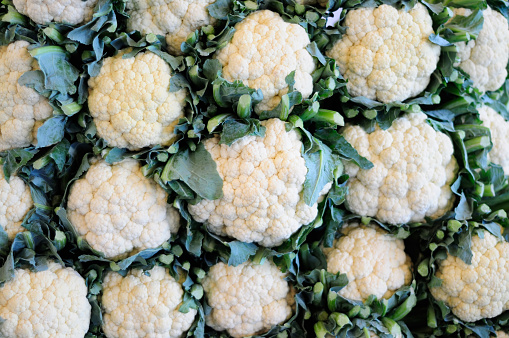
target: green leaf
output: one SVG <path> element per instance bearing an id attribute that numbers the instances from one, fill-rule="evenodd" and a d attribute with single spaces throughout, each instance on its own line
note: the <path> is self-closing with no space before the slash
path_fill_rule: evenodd
<path id="1" fill-rule="evenodd" d="M 231 252 L 228 262 L 228 265 L 237 266 L 247 261 L 249 257 L 256 254 L 258 248 L 256 244 L 252 243 L 246 243 L 238 241 L 234 241 L 227 243 L 230 248 Z"/>
<path id="2" fill-rule="evenodd" d="M 51 118 L 45 121 L 43 125 L 37 130 L 37 147 L 40 148 L 46 147 L 55 144 L 59 142 L 63 139 L 66 120 L 66 116 L 60 115 Z"/>
<path id="3" fill-rule="evenodd" d="M 122 148 L 117 148 L 115 147 L 110 150 L 106 156 L 105 159 L 106 162 L 111 164 L 122 161 L 124 157 L 124 155 L 127 151 L 126 149 Z"/>
<path id="4" fill-rule="evenodd" d="M 165 183 L 172 180 L 180 180 L 185 183 L 202 198 L 213 200 L 220 198 L 223 194 L 222 190 L 223 182 L 217 171 L 217 167 L 209 152 L 205 148 L 203 143 L 199 143 L 194 153 L 187 149 L 172 156 L 166 165 L 160 177 Z"/>
<path id="5" fill-rule="evenodd" d="M 211 4 L 212 5 L 207 6 L 210 16 L 211 16 L 216 19 L 221 20 L 225 20 L 228 18 L 228 14 L 230 14 L 231 10 L 230 8 L 233 2 L 232 0 L 218 0 Z"/>
<path id="6" fill-rule="evenodd" d="M 306 178 L 304 184 L 303 197 L 306 204 L 310 206 L 314 205 L 317 201 L 320 193 L 326 184 L 333 181 L 334 177 L 334 171 L 337 166 L 335 161 L 340 161 L 332 153 L 331 149 L 317 139 L 313 139 L 316 143 L 316 148 L 304 153 L 303 156 L 307 169 Z"/>
<path id="7" fill-rule="evenodd" d="M 362 169 L 371 169 L 374 165 L 368 160 L 364 157 L 360 155 L 354 147 L 349 144 L 345 138 L 334 130 L 330 129 L 322 129 L 315 132 L 315 136 L 320 139 L 328 145 L 334 152 L 347 159 L 351 159 Z"/>
<path id="8" fill-rule="evenodd" d="M 44 73 L 45 79 L 45 87 L 50 90 L 54 90 L 64 94 L 72 94 L 76 93 L 77 88 L 75 84 L 79 77 L 79 72 L 70 62 L 67 54 L 63 48 L 58 46 L 45 46 L 37 48 L 31 50 L 30 53 L 38 62 L 42 72 Z"/>
<path id="9" fill-rule="evenodd" d="M 263 137 L 265 134 L 265 127 L 261 125 L 259 120 L 255 119 L 249 119 L 240 121 L 234 120 L 228 120 L 223 123 L 223 130 L 221 134 L 220 140 L 220 144 L 225 144 L 229 146 L 234 143 L 238 139 L 250 135 Z"/>

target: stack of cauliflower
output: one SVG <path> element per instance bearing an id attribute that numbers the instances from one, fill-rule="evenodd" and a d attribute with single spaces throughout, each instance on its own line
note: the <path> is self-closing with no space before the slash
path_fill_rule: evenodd
<path id="1" fill-rule="evenodd" d="M 456 216 L 459 175 L 465 175 L 465 162 L 448 132 L 436 127 L 418 104 L 436 78 L 445 82 L 439 68 L 445 54 L 434 38 L 437 28 L 429 8 L 439 7 L 418 2 L 409 10 L 387 4 L 346 9 L 339 37 L 317 47 L 314 27 L 323 22 L 308 5 L 328 11 L 335 1 L 298 1 L 281 5 L 292 16 L 267 9 L 254 10 L 252 0 L 229 4 L 241 12 L 228 16 L 223 2 L 211 0 L 126 0 L 122 5 L 93 0 L 15 0 L 9 9 L 25 16 L 18 23 L 33 30 L 32 35 L 10 24 L 1 25 L 0 74 L 0 155 L 6 171 L 0 171 L 0 239 L 13 249 L 0 273 L 0 337 L 82 337 L 99 334 L 108 337 L 178 337 L 204 335 L 252 336 L 294 331 L 297 317 L 306 319 L 327 316 L 325 307 L 318 313 L 304 312 L 302 302 L 311 290 L 304 279 L 293 276 L 301 269 L 295 235 L 311 232 L 305 244 L 319 250 L 330 277 L 345 273 L 348 283 L 336 292 L 347 304 L 359 304 L 375 298 L 388 305 L 402 289 L 414 291 L 418 253 L 410 255 L 398 230 Z M 471 265 L 449 252 L 435 262 L 434 278 L 442 281 L 421 292 L 451 311 L 450 322 L 472 323 L 509 313 L 509 242 L 486 231 L 475 231 L 471 237 Z M 509 121 L 491 102 L 506 81 L 509 56 L 509 25 L 501 10 L 488 7 L 482 11 L 483 23 L 476 37 L 446 47 L 457 52 L 451 66 L 471 88 L 461 94 L 484 98 L 476 104 L 471 120 L 490 129 L 487 159 L 509 175 Z M 316 200 L 311 203 L 303 196 L 317 170 L 309 162 L 310 143 L 323 144 L 312 133 L 326 123 L 304 117 L 320 99 L 320 81 L 326 63 L 337 65 L 335 81 L 341 84 L 324 104 L 342 114 L 358 101 L 402 112 L 384 129 L 379 123 L 369 130 L 354 117 L 343 126 L 326 126 L 354 148 L 329 149 L 342 162 L 325 174 L 335 178 L 323 184 Z M 23 74 L 46 74 L 32 51 L 35 37 L 47 44 L 65 43 L 67 56 L 81 70 L 95 53 L 86 54 L 65 35 L 74 28 L 74 33 L 88 29 L 99 34 L 89 41 L 96 48 L 106 43 L 99 70 L 81 84 L 76 94 L 39 90 L 52 79 L 24 85 Z M 234 114 L 238 106 L 216 108 L 211 92 L 217 81 L 196 92 L 196 80 L 173 64 L 177 62 L 203 70 L 207 61 L 216 66 L 219 79 L 263 94 L 246 123 L 261 129 L 226 143 L 220 132 L 208 132 L 207 119 L 224 113 L 226 122 L 243 120 Z M 171 161 L 198 144 L 206 150 L 223 184 L 220 198 L 175 199 L 177 188 L 162 181 L 162 170 L 145 165 L 143 158 Z M 57 155 L 58 145 L 39 149 L 40 131 L 51 127 L 52 116 L 64 119 L 65 155 Z M 164 52 L 138 46 L 124 35 L 114 43 L 116 49 L 125 39 L 132 46 L 113 53 L 110 42 L 122 28 L 151 42 L 158 35 Z M 328 208 L 335 208 L 344 219 L 327 247 L 320 224 Z M 292 91 L 298 91 L 308 110 L 293 107 L 293 119 L 278 111 Z M 68 188 L 55 181 L 40 189 L 41 168 L 54 160 L 57 180 L 70 180 Z M 87 170 L 71 180 L 79 166 L 74 163 L 79 142 L 88 142 Z M 77 116 L 65 116 L 66 95 L 79 95 L 84 107 Z M 249 250 L 243 262 L 214 251 L 214 245 Z M 387 334 L 390 329 L 367 322 L 363 335 Z M 356 152 L 373 164 L 369 170 L 343 155 Z M 29 231 L 49 237 L 41 253 L 37 243 L 30 243 Z M 67 236 L 66 248 L 59 248 L 52 236 L 56 227 Z M 475 12 L 465 7 L 447 10 L 451 17 L 466 17 Z M 38 230 L 31 222 L 38 215 L 54 228 Z M 209 41 L 190 53 L 193 38 L 203 35 Z M 333 205 L 338 199 L 337 186 L 344 183 L 344 204 Z M 47 36 L 50 28 L 64 32 L 61 39 Z M 490 333 L 502 338 L 508 333 L 491 326 Z M 226 31 L 229 38 L 216 46 L 215 39 Z M 51 195 L 47 206 L 41 206 L 41 194 Z M 307 9 L 306 23 L 296 21 L 301 12 Z M 189 250 L 198 239 L 204 250 Z M 61 259 L 50 253 L 58 248 L 64 252 Z M 111 7 L 126 12 L 104 14 Z M 179 177 L 195 175 L 191 167 Z M 80 136 L 75 133 L 80 127 L 87 128 Z M 328 112 L 317 108 L 315 114 Z"/>

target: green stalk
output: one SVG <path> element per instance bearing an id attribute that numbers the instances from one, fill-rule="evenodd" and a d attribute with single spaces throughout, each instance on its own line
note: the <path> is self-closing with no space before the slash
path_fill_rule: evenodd
<path id="1" fill-rule="evenodd" d="M 362 113 L 364 116 L 365 117 L 370 120 L 375 119 L 377 115 L 377 111 L 373 109 L 368 109 L 370 110 L 363 110 Z"/>
<path id="2" fill-rule="evenodd" d="M 321 321 L 320 321 L 314 324 L 314 331 L 317 338 L 324 338 L 327 336 L 328 332 L 326 328 L 325 323 Z"/>
<path id="3" fill-rule="evenodd" d="M 424 259 L 419 265 L 417 269 L 418 273 L 422 276 L 425 277 L 428 275 L 429 271 L 428 264 L 429 266 L 429 259 Z"/>
<path id="4" fill-rule="evenodd" d="M 489 147 L 491 143 L 489 136 L 480 136 L 465 141 L 464 143 L 466 148 L 467 153 L 469 153 Z"/>
<path id="5" fill-rule="evenodd" d="M 322 298 L 324 289 L 324 285 L 322 282 L 318 282 L 314 285 L 313 290 L 313 299 L 312 303 L 315 305 L 320 305 Z"/>
<path id="6" fill-rule="evenodd" d="M 344 111 L 345 114 L 347 118 L 352 118 L 356 117 L 359 113 L 359 111 L 355 109 L 348 109 Z"/>
<path id="7" fill-rule="evenodd" d="M 227 105 L 222 99 L 221 90 L 221 84 L 219 83 L 214 83 L 213 86 L 213 95 L 214 99 L 219 106 L 224 108 L 228 106 Z"/>
<path id="8" fill-rule="evenodd" d="M 52 40 L 58 43 L 62 43 L 63 42 L 65 38 L 64 37 L 56 28 L 50 26 L 43 29 L 44 34 L 47 36 Z"/>
<path id="9" fill-rule="evenodd" d="M 401 328 L 397 322 L 392 319 L 387 317 L 383 317 L 382 320 L 382 322 L 384 325 L 395 338 L 402 337 L 402 335 Z"/>
<path id="10" fill-rule="evenodd" d="M 237 107 L 237 114 L 240 118 L 244 119 L 248 118 L 251 114 L 252 105 L 252 100 L 250 95 L 248 94 L 243 94 L 239 99 Z"/>
<path id="11" fill-rule="evenodd" d="M 314 117 L 318 112 L 320 107 L 320 104 L 317 102 L 313 102 L 313 104 L 306 109 L 303 113 L 299 115 L 300 117 L 303 121 L 307 121 Z"/>
<path id="12" fill-rule="evenodd" d="M 207 129 L 209 133 L 211 133 L 228 118 L 232 114 L 223 113 L 225 114 L 220 114 L 215 116 L 208 121 L 207 125 Z"/>
<path id="13" fill-rule="evenodd" d="M 43 168 L 51 162 L 51 158 L 49 155 L 45 155 L 34 162 L 33 165 L 34 169 L 39 170 Z"/>
<path id="14" fill-rule="evenodd" d="M 280 120 L 285 121 L 287 120 L 290 112 L 290 105 L 289 96 L 286 94 L 282 96 L 281 101 L 281 105 Z"/>
<path id="15" fill-rule="evenodd" d="M 455 233 L 459 231 L 459 230 L 462 226 L 462 225 L 459 221 L 455 220 L 449 220 L 447 223 L 447 229 L 451 232 Z"/>
<path id="16" fill-rule="evenodd" d="M 427 317 L 427 323 L 428 327 L 433 328 L 437 328 L 438 326 L 437 320 L 436 316 L 435 311 L 432 305 L 430 305 L 428 306 Z"/>
<path id="17" fill-rule="evenodd" d="M 334 311 L 336 311 L 336 303 L 338 296 L 337 292 L 331 291 L 329 291 L 327 295 L 327 301 L 329 310 L 333 312 Z"/>
<path id="18" fill-rule="evenodd" d="M 22 232 L 22 235 L 27 248 L 32 249 L 32 251 L 35 247 L 34 241 L 32 235 L 32 233 L 27 231 L 23 231 L 25 232 Z"/>
<path id="19" fill-rule="evenodd" d="M 67 240 L 65 233 L 59 230 L 58 229 L 55 233 L 55 236 L 53 240 L 53 244 L 56 248 L 57 251 L 59 251 L 65 247 Z"/>
<path id="20" fill-rule="evenodd" d="M 44 47 L 40 47 L 30 50 L 29 52 L 31 56 L 35 58 L 36 57 L 46 54 L 53 53 L 66 53 L 64 49 L 62 47 L 58 46 L 42 46 Z"/>
<path id="21" fill-rule="evenodd" d="M 61 108 L 65 115 L 70 116 L 71 116 L 79 112 L 82 108 L 82 106 L 76 102 L 72 102 L 61 106 Z"/>
<path id="22" fill-rule="evenodd" d="M 399 306 L 397 307 L 390 317 L 392 320 L 397 321 L 401 320 L 410 313 L 410 311 L 414 308 L 417 303 L 417 298 L 414 293 L 411 293 L 409 297 Z"/>
<path id="23" fill-rule="evenodd" d="M 337 112 L 332 110 L 323 109 L 319 109 L 318 113 L 317 114 L 313 116 L 311 120 L 315 121 L 324 122 L 328 123 L 334 126 L 344 126 L 344 120 L 342 116 Z"/>

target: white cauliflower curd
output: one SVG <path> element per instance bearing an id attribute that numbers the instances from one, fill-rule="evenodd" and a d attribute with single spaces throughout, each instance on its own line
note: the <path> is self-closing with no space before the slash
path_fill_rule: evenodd
<path id="1" fill-rule="evenodd" d="M 108 272 L 103 282 L 103 294 L 102 298 L 103 316 L 103 323 L 102 327 L 106 337 L 151 337 L 156 338 L 171 337 L 180 338 L 191 326 L 198 311 L 191 309 L 186 313 L 179 312 L 179 308 L 182 304 L 184 292 L 181 284 L 176 281 L 164 267 L 156 266 L 149 270 L 133 269 L 123 276 L 115 272 Z"/>
<path id="2" fill-rule="evenodd" d="M 0 225 L 5 232 L 7 233 L 9 240 L 13 240 L 16 234 L 25 230 L 21 225 L 25 216 L 33 206 L 33 202 L 29 186 L 20 178 L 16 176 L 11 176 L 8 183 L 6 180 L 2 169 L 0 165 Z"/>
<path id="3" fill-rule="evenodd" d="M 202 283 L 208 303 L 212 310 L 206 318 L 206 324 L 218 331 L 226 330 L 232 337 L 242 337 L 265 333 L 273 326 L 283 323 L 292 316 L 295 304 L 294 295 L 287 281 L 284 280 L 285 276 L 272 262 L 266 261 L 259 265 L 247 262 L 235 267 L 227 265 L 221 262 L 213 266 Z"/>
<path id="4" fill-rule="evenodd" d="M 166 41 L 170 52 L 177 55 L 182 54 L 181 49 L 181 45 L 187 38 L 189 34 L 201 27 L 215 23 L 215 19 L 210 16 L 208 12 L 207 6 L 214 3 L 216 0 L 128 0 L 126 4 L 128 10 L 129 18 L 127 24 L 128 31 L 137 30 L 144 34 L 152 33 L 158 35 L 162 35 L 166 37 Z"/>
<path id="5" fill-rule="evenodd" d="M 135 159 L 127 159 L 112 165 L 102 160 L 92 164 L 85 176 L 75 182 L 71 188 L 67 205 L 67 213 L 69 220 L 80 235 L 84 237 L 93 249 L 103 253 L 105 257 L 115 259 L 122 258 L 129 254 L 149 248 L 155 248 L 167 241 L 179 228 L 180 216 L 177 210 L 167 203 L 167 193 L 152 180 L 147 178 L 142 174 L 140 165 Z"/>
<path id="6" fill-rule="evenodd" d="M 501 115 L 491 108 L 487 106 L 483 106 L 478 109 L 480 116 L 484 126 L 490 129 L 493 146 L 487 157 L 494 163 L 498 164 L 503 167 L 505 174 L 509 174 L 509 122 L 504 119 Z"/>
<path id="7" fill-rule="evenodd" d="M 169 92 L 171 73 L 171 68 L 162 58 L 151 52 L 144 52 L 130 58 L 123 58 L 124 53 L 120 53 L 113 57 L 106 58 L 101 68 L 99 75 L 89 80 L 89 97 L 88 101 L 89 109 L 97 128 L 97 135 L 101 137 L 112 147 L 128 148 L 130 151 L 159 144 L 164 145 L 170 145 L 175 137 L 174 130 L 180 119 L 184 114 L 186 91 Z"/>
<path id="8" fill-rule="evenodd" d="M 5 321 L 0 326 L 0 336 L 7 338 L 32 337 L 45 338 L 84 337 L 88 330 L 91 313 L 91 306 L 87 298 L 87 287 L 84 280 L 76 271 L 69 267 L 64 269 L 59 263 L 49 262 L 47 270 L 34 272 L 24 269 L 16 269 L 13 279 L 5 283 L 0 289 L 0 317 Z"/>
<path id="9" fill-rule="evenodd" d="M 470 266 L 458 257 L 448 255 L 446 259 L 440 263 L 435 276 L 443 281 L 439 287 L 430 288 L 431 293 L 438 301 L 442 301 L 451 308 L 453 314 L 463 321 L 471 322 L 486 318 L 492 318 L 509 309 L 509 243 L 499 240 L 487 231 L 484 231 L 484 240 L 477 235 L 472 236 L 471 250 L 473 254 Z"/>
<path id="10" fill-rule="evenodd" d="M 47 99 L 39 94 L 33 89 L 19 84 L 18 79 L 26 72 L 39 69 L 38 63 L 29 53 L 27 48 L 30 44 L 25 41 L 16 41 L 0 48 L 0 151 L 26 147 L 37 143 L 37 130 L 43 123 L 47 119 L 52 115 L 53 110 Z"/>
<path id="11" fill-rule="evenodd" d="M 27 16 L 37 24 L 45 25 L 54 22 L 72 25 L 76 25 L 90 21 L 92 19 L 94 12 L 94 8 L 98 0 L 13 0 L 14 5 L 18 12 Z"/>
<path id="12" fill-rule="evenodd" d="M 363 216 L 373 216 L 386 223 L 397 224 L 423 221 L 426 215 L 433 218 L 441 216 L 453 207 L 454 197 L 450 187 L 454 180 L 459 165 L 453 155 L 453 145 L 448 136 L 433 129 L 426 121 L 426 115 L 422 113 L 412 113 L 396 119 L 390 128 L 383 130 L 377 125 L 375 131 L 370 134 L 366 133 L 360 126 L 349 126 L 344 129 L 343 136 L 359 153 L 373 163 L 374 167 L 368 170 L 361 169 L 352 162 L 345 162 L 345 171 L 350 177 L 348 183 L 349 192 L 346 197 L 346 205 L 351 211 Z"/>
<path id="13" fill-rule="evenodd" d="M 344 24 L 347 28 L 346 34 L 326 54 L 337 61 L 341 74 L 348 80 L 347 85 L 348 92 L 353 96 L 362 96 L 385 103 L 397 101 L 403 101 L 419 94 L 427 87 L 432 73 L 436 69 L 440 54 L 440 47 L 428 41 L 429 35 L 433 33 L 432 20 L 425 7 L 418 2 L 410 11 L 398 10 L 388 5 L 382 5 L 376 8 L 360 8 L 347 12 Z"/>
<path id="14" fill-rule="evenodd" d="M 458 47 L 458 55 L 460 62 L 454 65 L 459 67 L 469 74 L 474 86 L 482 92 L 496 90 L 503 84 L 507 76 L 506 66 L 509 59 L 509 26 L 506 18 L 495 10 L 488 7 L 483 13 L 484 21 L 483 26 L 477 38 L 466 42 L 459 42 L 455 45 Z M 453 10 L 456 15 L 467 16 L 471 14 L 471 10 L 462 8 L 458 8 Z"/>
<path id="15" fill-rule="evenodd" d="M 331 273 L 346 273 L 348 278 L 348 285 L 339 292 L 341 296 L 353 300 L 364 301 L 371 295 L 375 295 L 378 299 L 383 298 L 388 299 L 400 288 L 412 282 L 411 259 L 404 251 L 405 247 L 403 240 L 395 238 L 373 223 L 368 226 L 361 225 L 356 222 L 351 222 L 342 228 L 343 236 L 335 240 L 332 247 L 323 249 L 327 259 L 327 271 Z"/>
<path id="16" fill-rule="evenodd" d="M 266 247 L 277 246 L 288 238 L 302 226 L 314 220 L 317 215 L 317 205 L 307 206 L 302 197 L 303 185 L 307 171 L 304 159 L 301 154 L 302 145 L 299 134 L 294 130 L 286 132 L 284 122 L 277 118 L 260 122 L 266 127 L 265 137 L 246 136 L 234 142 L 231 146 L 220 144 L 218 136 L 205 141 L 205 147 L 216 163 L 218 172 L 223 181 L 223 197 L 215 200 L 201 200 L 198 204 L 188 206 L 190 214 L 199 222 L 205 222 L 209 230 L 216 234 L 233 237 L 242 242 L 256 242 Z M 328 192 L 322 190 L 322 195 Z"/>
<path id="17" fill-rule="evenodd" d="M 231 41 L 222 49 L 217 52 L 215 56 L 223 66 L 223 77 L 229 81 L 239 80 L 245 85 L 262 91 L 264 98 L 255 108 L 255 112 L 259 113 L 264 110 L 271 110 L 279 104 L 282 96 L 288 92 L 288 86 L 285 79 L 291 72 L 295 71 L 295 88 L 306 98 L 310 96 L 313 90 L 313 81 L 311 74 L 315 69 L 314 59 L 306 49 L 310 41 L 304 28 L 296 24 L 285 23 L 278 13 L 267 10 L 263 10 L 252 13 L 239 23 L 235 25 L 235 32 Z"/>

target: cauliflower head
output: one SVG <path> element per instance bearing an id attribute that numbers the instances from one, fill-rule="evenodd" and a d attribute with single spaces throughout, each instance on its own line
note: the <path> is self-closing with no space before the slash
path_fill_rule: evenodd
<path id="1" fill-rule="evenodd" d="M 362 8 L 350 11 L 345 17 L 346 34 L 326 54 L 337 61 L 341 74 L 348 80 L 347 89 L 352 96 L 362 96 L 385 103 L 404 100 L 419 94 L 427 87 L 432 73 L 436 69 L 440 54 L 440 47 L 430 42 L 428 36 L 433 33 L 432 20 L 425 7 L 419 3 L 410 11 L 398 10 L 388 5 L 382 5 L 376 8 Z"/>
<path id="2" fill-rule="evenodd" d="M 373 133 L 368 134 L 359 126 L 349 126 L 344 129 L 343 136 L 360 154 L 370 160 L 374 165 L 373 169 L 365 170 L 350 162 L 345 162 L 345 171 L 350 177 L 348 184 L 349 193 L 346 198 L 346 205 L 351 211 L 363 216 L 373 216 L 386 223 L 395 224 L 424 221 L 425 216 L 436 218 L 453 208 L 454 196 L 450 187 L 454 180 L 459 166 L 453 155 L 453 143 L 445 134 L 436 131 L 426 123 L 426 115 L 422 113 L 412 113 L 396 119 L 390 128 L 383 130 L 377 126 Z"/>
<path id="3" fill-rule="evenodd" d="M 32 272 L 26 269 L 15 269 L 14 278 L 6 283 L 0 289 L 0 316 L 4 321 L 0 327 L 0 336 L 8 338 L 25 337 L 39 337 L 44 338 L 55 337 L 59 338 L 70 337 L 83 337 L 88 331 L 91 313 L 91 306 L 87 298 L 87 287 L 84 280 L 76 271 L 69 267 L 65 268 L 54 262 L 49 262 L 47 271 Z"/>
<path id="4" fill-rule="evenodd" d="M 171 73 L 171 68 L 162 58 L 151 52 L 144 52 L 130 58 L 123 58 L 124 53 L 120 53 L 113 57 L 106 58 L 101 68 L 99 75 L 89 80 L 89 97 L 88 101 L 89 109 L 97 128 L 97 134 L 105 140 L 112 147 L 128 148 L 130 151 L 158 144 L 165 145 L 170 145 L 175 137 L 174 129 L 180 119 L 184 114 L 186 91 L 169 92 Z"/>
<path id="5" fill-rule="evenodd" d="M 364 301 L 371 295 L 375 295 L 378 299 L 382 298 L 389 299 L 401 286 L 410 285 L 412 280 L 411 259 L 404 251 L 405 247 L 403 240 L 395 238 L 373 223 L 366 227 L 356 222 L 351 222 L 342 228 L 343 236 L 335 240 L 332 247 L 323 249 L 327 259 L 327 271 L 335 274 L 339 272 L 347 274 L 349 284 L 338 293 L 342 296 L 353 300 Z"/>
<path id="6" fill-rule="evenodd" d="M 488 154 L 488 158 L 494 163 L 501 165 L 505 173 L 509 175 L 509 154 L 507 150 L 509 147 L 509 122 L 504 119 L 503 117 L 490 107 L 486 106 L 483 106 L 478 109 L 480 118 L 483 122 L 483 125 L 489 128 L 491 132 L 493 147 Z"/>
<path id="7" fill-rule="evenodd" d="M 184 292 L 181 284 L 176 281 L 164 267 L 156 266 L 147 272 L 140 269 L 134 269 L 128 272 L 125 277 L 115 272 L 106 273 L 103 283 L 103 294 L 102 298 L 103 316 L 103 331 L 107 337 L 152 337 L 156 338 L 171 337 L 181 337 L 191 326 L 198 310 L 190 309 L 187 313 L 183 313 L 178 310 L 182 304 Z"/>
<path id="8" fill-rule="evenodd" d="M 286 132 L 284 122 L 277 118 L 260 122 L 266 127 L 265 137 L 246 136 L 234 142 L 231 146 L 220 144 L 218 137 L 205 140 L 205 147 L 216 163 L 218 172 L 223 181 L 223 197 L 216 200 L 201 200 L 198 204 L 188 206 L 189 211 L 196 221 L 205 223 L 210 231 L 218 235 L 229 236 L 244 242 L 256 242 L 266 247 L 277 246 L 287 239 L 303 225 L 311 222 L 317 215 L 317 205 L 307 206 L 302 197 L 303 185 L 307 171 L 304 159 L 301 154 L 302 145 L 299 134 L 294 130 Z M 323 190 L 320 194 L 325 195 L 328 191 Z M 329 184 L 326 188 L 331 189 Z"/>
<path id="9" fill-rule="evenodd" d="M 27 48 L 30 44 L 25 41 L 17 41 L 5 46 L 0 46 L 0 85 L 0 151 L 26 147 L 37 143 L 37 130 L 43 123 L 47 119 L 52 115 L 53 110 L 46 98 L 37 93 L 34 89 L 18 84 L 18 79 L 26 72 L 39 69 L 38 63 L 29 53 Z"/>
<path id="10" fill-rule="evenodd" d="M 9 182 L 5 179 L 3 171 L 0 166 L 0 225 L 5 232 L 7 233 L 9 240 L 13 240 L 16 234 L 25 230 L 21 225 L 25 216 L 33 206 L 33 202 L 29 186 L 20 178 L 16 176 L 11 176 Z"/>
<path id="11" fill-rule="evenodd" d="M 181 55 L 181 44 L 186 40 L 188 35 L 203 26 L 210 25 L 215 23 L 215 19 L 210 16 L 208 12 L 207 6 L 216 2 L 214 0 L 129 0 L 126 5 L 128 10 L 129 18 L 127 22 L 128 31 L 137 30 L 144 34 L 153 33 L 153 34 L 166 36 L 166 41 L 170 52 L 176 55 Z"/>
<path id="12" fill-rule="evenodd" d="M 259 113 L 264 110 L 271 110 L 279 104 L 282 96 L 288 93 L 288 86 L 285 79 L 291 72 L 295 71 L 295 88 L 306 98 L 312 94 L 313 88 L 313 81 L 311 74 L 315 69 L 314 59 L 306 49 L 310 41 L 304 28 L 296 24 L 285 23 L 278 13 L 267 10 L 261 10 L 250 14 L 242 21 L 235 25 L 235 32 L 231 41 L 222 49 L 217 52 L 215 56 L 223 66 L 223 77 L 229 81 L 239 80 L 249 87 L 261 90 L 264 96 L 262 101 L 255 106 L 255 112 Z"/>
<path id="13" fill-rule="evenodd" d="M 249 262 L 236 266 L 229 266 L 221 262 L 211 268 L 202 283 L 208 303 L 212 310 L 206 318 L 206 324 L 218 331 L 226 330 L 232 337 L 241 337 L 261 334 L 267 331 L 273 326 L 283 323 L 292 316 L 295 304 L 294 295 L 284 275 L 273 262 L 267 261 L 259 265 Z"/>
<path id="14" fill-rule="evenodd" d="M 454 65 L 459 67 L 469 74 L 474 86 L 482 92 L 495 90 L 501 87 L 507 76 L 506 66 L 509 60 L 509 28 L 507 20 L 504 16 L 489 7 L 483 11 L 484 22 L 483 27 L 478 35 L 477 39 L 466 42 L 460 42 L 455 45 L 458 47 L 458 55 L 460 62 Z M 471 10 L 462 8 L 454 9 L 455 15 L 467 16 L 471 14 Z"/>
<path id="15" fill-rule="evenodd" d="M 12 0 L 17 11 L 24 15 L 28 16 L 31 20 L 38 24 L 45 25 L 51 22 L 63 23 L 70 25 L 76 25 L 90 21 L 93 17 L 94 12 L 94 8 L 98 0 Z"/>
<path id="16" fill-rule="evenodd" d="M 144 249 L 157 247 L 169 239 L 171 235 L 177 232 L 180 224 L 180 216 L 177 210 L 167 203 L 167 193 L 152 180 L 145 177 L 142 173 L 140 164 L 135 159 L 126 159 L 118 163 L 110 164 L 102 160 L 93 163 L 85 176 L 78 180 L 72 185 L 68 199 L 67 210 L 68 218 L 80 235 L 84 237 L 93 249 L 103 253 L 107 258 L 118 259 Z"/>
<path id="17" fill-rule="evenodd" d="M 472 236 L 471 250 L 474 254 L 470 266 L 458 257 L 448 255 L 444 261 L 440 262 L 435 276 L 443 280 L 440 287 L 429 288 L 435 300 L 442 301 L 451 308 L 453 314 L 464 321 L 471 322 L 486 318 L 492 318 L 509 309 L 509 243 L 500 240 L 485 230 L 483 239 L 476 235 Z"/>

